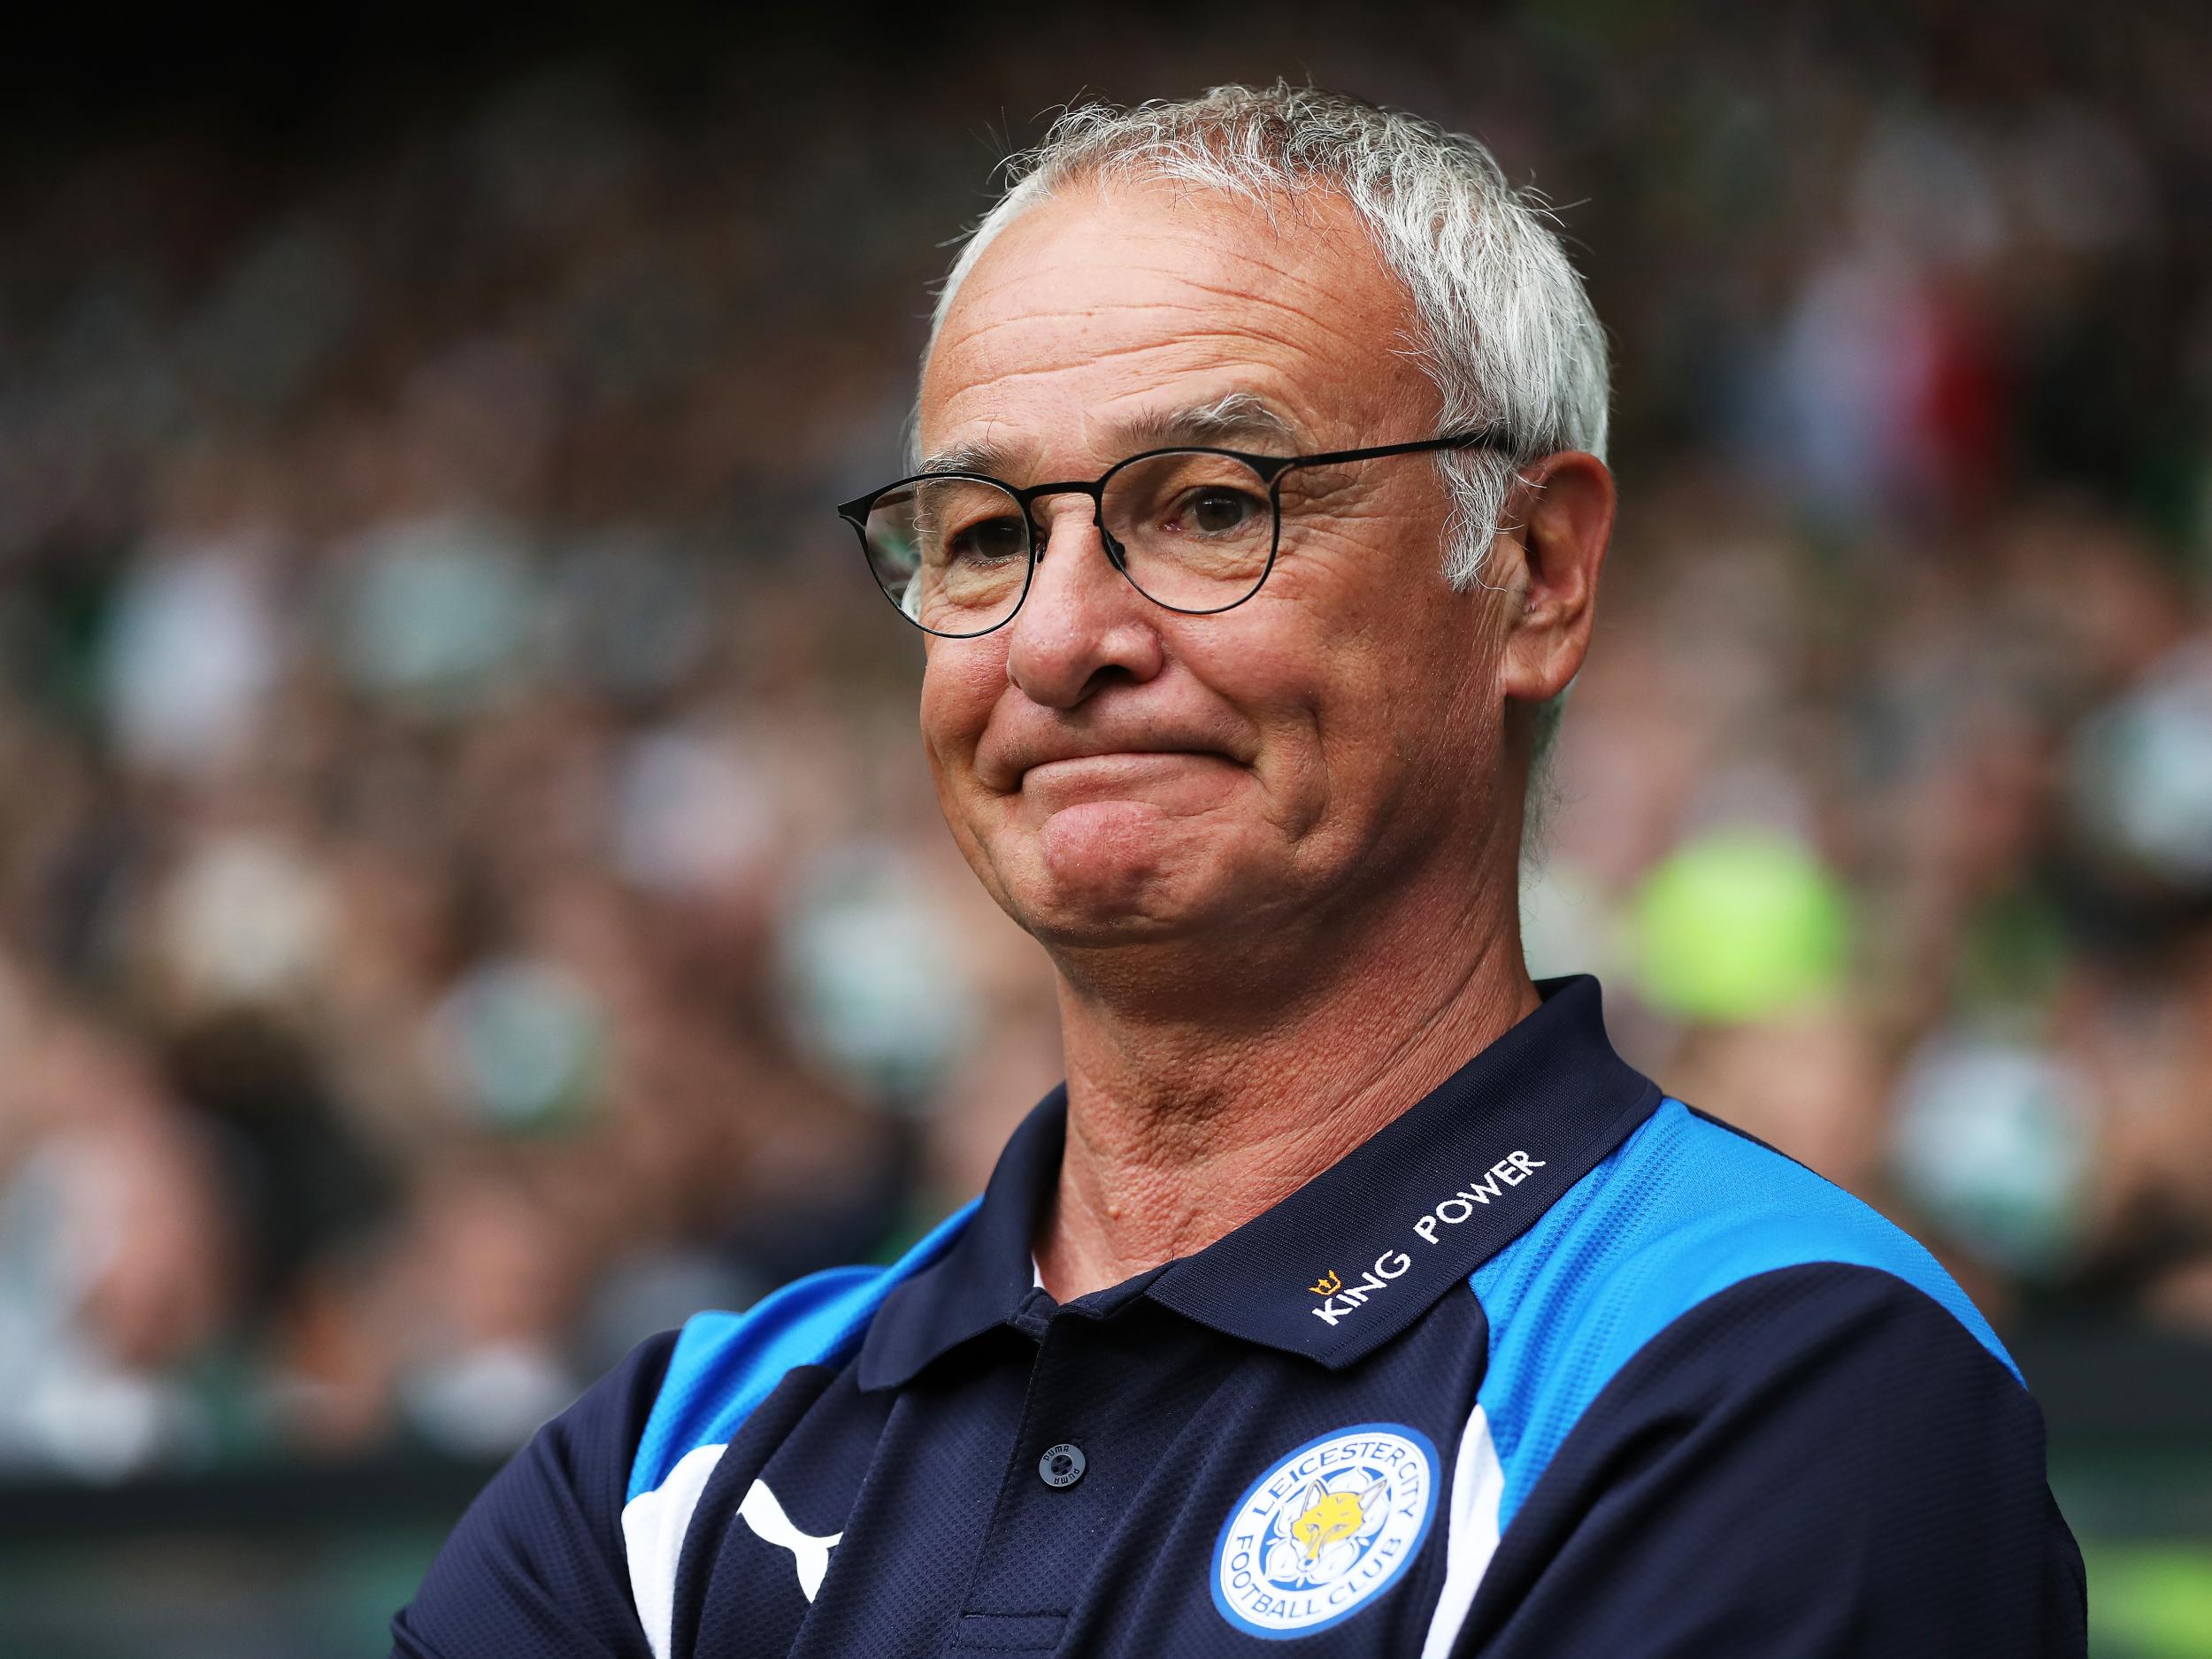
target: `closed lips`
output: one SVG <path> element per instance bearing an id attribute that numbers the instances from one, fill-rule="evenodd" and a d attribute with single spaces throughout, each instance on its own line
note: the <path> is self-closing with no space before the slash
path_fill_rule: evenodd
<path id="1" fill-rule="evenodd" d="M 1064 763 L 1116 760 L 1134 763 L 1147 759 L 1177 755 L 1204 756 L 1237 764 L 1248 764 L 1225 743 L 1201 734 L 1170 739 L 1154 735 L 1136 736 L 1118 741 L 1041 733 L 1032 738 L 986 743 L 977 755 L 977 776 L 989 787 L 1004 790 L 1018 789 L 1025 776 L 1033 770 Z"/>
<path id="2" fill-rule="evenodd" d="M 1033 762 L 1024 769 L 1025 773 L 1042 767 L 1092 760 L 1140 759 L 1184 755 L 1204 755 L 1224 759 L 1229 758 L 1215 750 L 1176 748 L 1149 748 L 1089 750 L 1076 754 L 1049 757 Z"/>

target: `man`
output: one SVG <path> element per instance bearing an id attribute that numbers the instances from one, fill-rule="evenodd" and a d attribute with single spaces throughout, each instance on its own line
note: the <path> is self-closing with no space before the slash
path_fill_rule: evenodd
<path id="1" fill-rule="evenodd" d="M 1583 660 L 1612 512 L 1603 337 L 1558 242 L 1474 142 L 1337 96 L 1281 87 L 1065 118 L 956 264 L 923 367 L 917 475 L 845 505 L 879 582 L 927 639 L 922 733 L 949 826 L 978 877 L 1056 965 L 1068 1077 L 1013 1136 L 985 1193 L 890 1269 L 832 1271 L 648 1344 L 519 1454 L 470 1511 L 396 1629 L 406 1655 L 1233 1655 L 1295 1639 L 1303 1655 L 2080 1654 L 2082 1566 L 2045 1485 L 2040 1417 L 1996 1336 L 1923 1248 L 1817 1176 L 1664 1095 L 1609 1048 L 1591 979 L 1531 983 L 1517 928 L 1523 795 L 1547 718 Z"/>

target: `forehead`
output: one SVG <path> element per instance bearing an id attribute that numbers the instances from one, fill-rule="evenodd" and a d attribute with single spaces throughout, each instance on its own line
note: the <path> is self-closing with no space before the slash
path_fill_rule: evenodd
<path id="1" fill-rule="evenodd" d="M 1200 406 L 1240 391 L 1261 400 L 1302 437 L 1321 446 L 1407 435 L 1429 418 L 1435 395 L 1405 349 L 1416 337 L 1409 299 L 1348 202 L 1322 191 L 1279 201 L 1273 212 L 1245 198 L 1157 181 L 1079 183 L 1018 216 L 985 249 L 955 295 L 924 373 L 920 412 L 924 450 L 980 442 L 1035 465 L 1117 459 L 1112 439 L 1168 408 Z"/>

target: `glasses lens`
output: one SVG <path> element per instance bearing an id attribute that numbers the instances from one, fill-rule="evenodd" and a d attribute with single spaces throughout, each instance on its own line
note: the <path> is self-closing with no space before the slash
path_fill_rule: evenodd
<path id="1" fill-rule="evenodd" d="M 1127 575 L 1141 590 L 1156 602 L 1180 610 L 1203 611 L 1226 608 L 1250 595 L 1265 576 L 1275 541 L 1275 509 L 1266 482 L 1247 465 L 1230 457 L 1202 451 L 1174 451 L 1138 460 L 1113 473 L 1102 503 L 1105 526 L 1123 550 Z"/>
<path id="2" fill-rule="evenodd" d="M 1007 621 L 1023 597 L 1030 570 L 1028 526 L 1020 503 L 1002 487 L 980 480 L 947 477 L 910 480 L 876 499 L 863 533 L 871 568 L 883 591 L 910 620 L 930 632 L 956 637 L 983 633 Z"/>

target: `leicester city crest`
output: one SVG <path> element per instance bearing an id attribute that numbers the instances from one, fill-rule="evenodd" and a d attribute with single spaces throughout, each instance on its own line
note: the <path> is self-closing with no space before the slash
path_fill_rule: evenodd
<path id="1" fill-rule="evenodd" d="M 1212 1599 L 1225 1619 L 1249 1634 L 1280 1639 L 1304 1636 L 1348 1617 L 1396 1581 L 1421 1549 L 1433 1511 L 1438 1464 L 1434 1447 L 1425 1436 L 1408 1425 L 1381 1423 L 1341 1429 L 1301 1446 L 1269 1470 L 1246 1493 L 1223 1527 L 1212 1561 Z"/>

